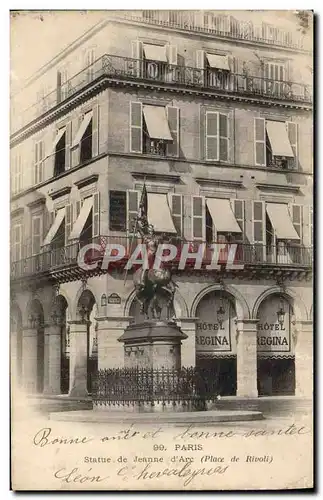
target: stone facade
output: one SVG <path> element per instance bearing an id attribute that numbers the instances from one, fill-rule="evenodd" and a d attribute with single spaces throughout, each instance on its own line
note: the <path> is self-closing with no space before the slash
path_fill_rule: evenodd
<path id="1" fill-rule="evenodd" d="M 249 273 L 220 271 L 211 273 L 193 271 L 175 272 L 174 279 L 178 285 L 175 297 L 175 316 L 177 324 L 188 337 L 182 341 L 182 366 L 191 366 L 197 363 L 219 363 L 222 376 L 233 366 L 232 387 L 225 387 L 223 392 L 245 397 L 285 393 L 307 397 L 312 395 L 313 338 L 312 285 L 310 279 L 312 236 L 312 105 L 305 99 L 277 98 L 234 92 L 225 93 L 180 84 L 138 79 L 128 74 L 126 78 L 118 75 L 105 81 L 100 74 L 90 73 L 89 84 L 78 87 L 80 93 L 66 97 L 52 114 L 36 108 L 36 121 L 28 121 L 24 129 L 14 124 L 11 139 L 12 166 L 22 154 L 24 173 L 17 181 L 17 170 L 12 169 L 15 179 L 11 202 L 12 249 L 12 299 L 11 344 L 13 376 L 30 392 L 48 394 L 68 393 L 72 396 L 86 396 L 91 390 L 91 378 L 96 369 L 124 367 L 124 349 L 118 339 L 130 323 L 140 319 L 134 297 L 131 272 L 125 281 L 122 267 L 106 272 L 75 272 L 78 241 L 72 247 L 68 237 L 86 199 L 93 197 L 93 204 L 88 218 L 91 241 L 129 242 L 129 226 L 119 231 L 111 226 L 112 210 L 108 192 L 115 191 L 127 193 L 127 220 L 129 216 L 129 192 L 140 192 L 145 178 L 148 191 L 181 195 L 181 237 L 187 241 L 194 240 L 194 196 L 203 199 L 213 197 L 243 202 L 243 244 L 248 250 L 256 244 L 254 202 L 283 204 L 301 209 L 300 221 L 293 219 L 295 229 L 299 230 L 302 252 L 296 262 L 271 261 L 267 254 Z M 307 51 L 264 41 L 238 41 L 233 37 L 195 31 L 134 20 L 130 23 L 120 18 L 105 20 L 46 66 L 27 85 L 29 94 L 35 96 L 37 90 L 57 85 L 56 73 L 67 66 L 70 79 L 81 70 L 81 55 L 93 49 L 93 62 L 110 53 L 112 64 L 125 66 L 133 56 L 133 42 L 176 47 L 178 67 L 196 68 L 196 51 L 227 54 L 234 59 L 234 74 L 262 75 L 260 61 L 278 61 L 288 69 L 288 80 L 304 86 L 312 81 L 307 69 L 312 57 Z M 133 102 L 156 106 L 168 106 L 179 109 L 178 155 L 159 156 L 131 151 L 131 106 Z M 297 167 L 289 170 L 255 165 L 255 118 L 298 123 Z M 269 348 L 267 355 L 260 354 L 258 308 L 270 297 L 280 298 L 284 314 L 283 322 L 275 321 L 272 330 L 289 325 L 288 350 Z M 230 115 L 230 129 L 228 161 L 210 161 L 205 158 L 205 132 L 203 124 L 205 110 Z M 91 157 L 82 163 L 79 148 L 73 141 L 84 115 L 92 112 Z M 61 209 L 65 210 L 65 230 L 55 237 L 60 241 L 55 251 L 41 246 L 53 223 L 53 219 Z M 65 127 L 65 170 L 55 176 L 55 155 L 51 151 L 56 132 Z M 232 305 L 222 341 L 216 338 L 217 310 L 224 299 Z M 272 360 L 272 380 L 262 380 L 259 358 Z M 276 247 L 278 238 L 271 236 L 264 214 L 263 247 Z M 35 164 L 35 146 L 42 141 L 41 177 L 36 176 L 39 162 Z M 196 342 L 199 324 L 212 325 L 201 341 L 205 348 Z M 203 300 L 208 320 L 198 316 Z M 220 345 L 227 334 L 229 348 Z M 117 300 L 109 300 L 110 294 L 117 294 Z M 248 258 L 248 267 L 255 265 L 252 259 Z"/>

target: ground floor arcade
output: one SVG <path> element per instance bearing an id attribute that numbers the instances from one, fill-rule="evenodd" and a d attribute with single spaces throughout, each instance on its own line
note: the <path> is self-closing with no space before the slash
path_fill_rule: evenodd
<path id="1" fill-rule="evenodd" d="M 248 397 L 279 395 L 294 395 L 305 397 L 312 395 L 313 349 L 312 310 L 310 301 L 311 293 L 304 287 L 280 287 L 276 285 L 260 284 L 251 285 L 223 283 L 198 282 L 191 280 L 178 280 L 178 290 L 175 302 L 174 319 L 188 337 L 182 343 L 182 365 L 208 367 L 217 373 L 221 395 Z M 142 320 L 130 282 L 124 286 L 120 280 L 103 276 L 91 279 L 86 283 L 68 283 L 61 285 L 59 289 L 46 288 L 30 295 L 26 292 L 17 293 L 11 306 L 11 353 L 13 378 L 27 393 L 50 394 L 65 394 L 81 397 L 91 393 L 93 375 L 99 369 L 124 367 L 124 349 L 118 339 L 130 323 Z M 141 367 L 140 349 L 132 355 L 136 356 Z"/>

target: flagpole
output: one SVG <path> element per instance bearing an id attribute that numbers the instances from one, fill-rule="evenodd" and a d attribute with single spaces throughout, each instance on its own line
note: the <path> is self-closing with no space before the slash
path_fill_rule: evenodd
<path id="1" fill-rule="evenodd" d="M 137 209 L 137 213 L 134 230 L 131 241 L 131 245 L 130 248 L 132 249 L 133 242 L 137 232 L 138 221 L 139 215 L 139 209 L 142 203 L 143 199 L 143 195 L 145 187 L 146 177 L 145 175 L 144 180 L 143 189 L 141 195 L 141 197 L 138 210 Z M 125 272 L 124 285 L 124 287 L 127 279 L 128 271 L 128 267 Z"/>

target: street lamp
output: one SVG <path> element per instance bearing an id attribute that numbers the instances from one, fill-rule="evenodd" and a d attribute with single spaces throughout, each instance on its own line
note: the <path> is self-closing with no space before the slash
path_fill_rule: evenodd
<path id="1" fill-rule="evenodd" d="M 222 305 L 221 305 L 219 309 L 217 311 L 217 317 L 218 323 L 219 323 L 221 327 L 222 325 L 224 320 L 225 312 L 225 311 Z"/>
<path id="2" fill-rule="evenodd" d="M 285 312 L 282 305 L 281 305 L 278 311 L 277 310 L 277 315 L 278 321 L 280 325 L 283 325 L 285 316 Z"/>
<path id="3" fill-rule="evenodd" d="M 107 306 L 107 298 L 106 294 L 102 294 L 101 299 L 101 306 L 103 307 Z"/>

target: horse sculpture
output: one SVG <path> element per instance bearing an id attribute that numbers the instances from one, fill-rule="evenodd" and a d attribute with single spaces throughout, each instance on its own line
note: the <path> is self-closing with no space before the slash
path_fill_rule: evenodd
<path id="1" fill-rule="evenodd" d="M 158 245 L 163 240 L 157 236 L 152 225 L 148 225 L 145 220 L 138 220 L 138 229 L 142 237 L 143 243 L 147 244 L 148 269 L 142 267 L 135 271 L 133 278 L 135 289 L 136 297 L 141 305 L 141 312 L 144 316 L 145 320 L 151 319 L 160 320 L 162 311 L 166 307 L 166 316 L 169 321 L 173 306 L 174 296 L 177 285 L 173 282 L 171 272 L 169 269 L 164 268 L 162 262 L 158 269 L 154 269 L 153 266 Z"/>

